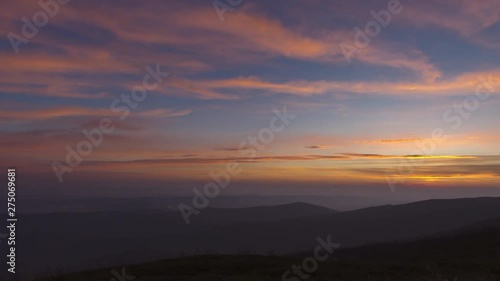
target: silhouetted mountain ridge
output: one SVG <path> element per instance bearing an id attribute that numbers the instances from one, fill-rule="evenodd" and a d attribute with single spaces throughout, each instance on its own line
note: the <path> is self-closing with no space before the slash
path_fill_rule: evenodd
<path id="1" fill-rule="evenodd" d="M 221 224 L 251 222 L 260 222 L 277 221 L 307 217 L 320 216 L 337 213 L 337 211 L 328 208 L 301 202 L 295 202 L 293 203 L 275 206 L 265 206 L 242 208 L 208 208 L 202 211 L 199 216 L 192 216 L 192 222 L 196 222 L 203 221 L 204 224 L 211 223 Z"/>

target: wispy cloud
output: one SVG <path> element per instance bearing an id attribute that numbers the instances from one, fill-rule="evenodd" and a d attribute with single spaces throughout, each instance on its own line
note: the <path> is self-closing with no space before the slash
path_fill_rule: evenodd
<path id="1" fill-rule="evenodd" d="M 43 109 L 24 110 L 20 111 L 4 110 L 0 112 L 0 117 L 5 121 L 11 120 L 20 121 L 33 121 L 51 119 L 66 117 L 88 116 L 89 117 L 108 117 L 118 115 L 108 108 L 96 108 L 76 107 L 58 107 Z M 179 117 L 189 115 L 193 110 L 157 109 L 152 110 L 148 110 L 134 113 L 135 116 L 144 117 L 162 118 L 163 117 Z"/>
<path id="2" fill-rule="evenodd" d="M 310 146 L 306 146 L 305 148 L 312 149 L 327 149 L 332 147 L 333 146 L 325 145 L 314 145 Z"/>
<path id="3" fill-rule="evenodd" d="M 383 144 L 400 143 L 405 143 L 419 141 L 424 140 L 420 138 L 408 138 L 406 139 L 386 139 L 370 141 L 362 141 L 359 143 L 368 144 Z"/>

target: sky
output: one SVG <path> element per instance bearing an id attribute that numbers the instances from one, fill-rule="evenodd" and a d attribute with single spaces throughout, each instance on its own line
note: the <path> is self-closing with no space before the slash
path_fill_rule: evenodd
<path id="1" fill-rule="evenodd" d="M 33 191 L 47 189 L 65 191 L 77 188 L 89 193 L 105 190 L 142 190 L 145 197 L 152 187 L 170 194 L 190 194 L 194 186 L 214 180 L 213 175 L 229 174 L 233 189 L 226 189 L 226 194 L 337 194 L 347 190 L 353 194 L 376 190 L 382 192 L 445 190 L 450 194 L 500 195 L 500 134 L 498 127 L 500 100 L 500 6 L 496 0 L 462 1 L 455 0 L 297 1 L 234 0 L 230 1 L 129 1 L 4 0 L 0 15 L 0 135 L 2 167 L 16 167 L 25 186 Z M 231 175 L 229 165 L 239 172 Z"/>

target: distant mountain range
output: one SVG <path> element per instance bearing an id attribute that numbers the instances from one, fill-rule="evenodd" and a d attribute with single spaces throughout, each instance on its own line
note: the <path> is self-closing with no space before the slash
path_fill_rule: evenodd
<path id="1" fill-rule="evenodd" d="M 192 197 L 143 197 L 129 198 L 103 197 L 91 198 L 66 196 L 59 196 L 56 198 L 41 195 L 34 197 L 25 195 L 20 203 L 22 207 L 19 212 L 25 214 L 74 212 L 84 213 L 89 212 L 143 211 L 146 210 L 155 210 L 172 211 L 177 212 L 179 203 L 188 203 L 192 201 Z M 400 204 L 409 202 L 400 199 L 376 198 L 359 196 L 259 196 L 241 195 L 243 196 L 220 196 L 215 198 L 210 201 L 210 207 L 219 208 L 244 208 L 266 206 L 286 205 L 295 202 L 302 202 L 343 211 L 357 209 L 386 204 Z M 6 211 L 0 209 L 0 213 Z"/>
<path id="2" fill-rule="evenodd" d="M 317 237 L 332 236 L 334 241 L 341 244 L 343 249 L 371 244 L 400 242 L 432 237 L 466 228 L 477 229 L 484 225 L 495 225 L 500 217 L 500 198 L 474 198 L 469 199 L 431 200 L 401 205 L 389 205 L 342 212 L 303 203 L 297 203 L 275 206 L 232 209 L 205 208 L 187 227 L 180 213 L 153 210 L 149 211 L 66 213 L 23 215 L 18 231 L 19 239 L 22 243 L 18 254 L 20 271 L 34 274 L 57 270 L 64 272 L 121 264 L 136 263 L 189 255 L 212 254 L 266 254 L 271 252 L 278 255 L 308 252 L 315 247 Z"/>

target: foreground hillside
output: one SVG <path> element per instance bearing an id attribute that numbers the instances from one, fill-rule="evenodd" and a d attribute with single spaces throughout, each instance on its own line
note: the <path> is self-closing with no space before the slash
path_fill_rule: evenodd
<path id="1" fill-rule="evenodd" d="M 339 212 L 321 207 L 300 203 L 277 206 L 240 209 L 207 209 L 192 219 L 191 225 L 186 225 L 179 212 L 161 212 L 157 211 L 28 215 L 23 217 L 23 224 L 19 226 L 19 239 L 23 241 L 23 247 L 19 249 L 19 267 L 23 273 L 36 275 L 49 271 L 73 272 L 119 264 L 133 264 L 186 256 L 220 254 L 228 255 L 237 254 L 265 255 L 271 253 L 282 256 L 307 251 L 316 245 L 316 238 L 331 236 L 345 248 L 378 243 L 390 243 L 394 241 L 409 241 L 442 233 L 491 219 L 500 218 L 500 198 L 476 198 L 472 199 L 434 200 L 391 206 L 381 206 L 346 212 Z"/>
<path id="2" fill-rule="evenodd" d="M 404 243 L 391 243 L 339 250 L 327 260 L 319 263 L 318 269 L 310 275 L 310 280 L 320 280 L 383 281 L 434 281 L 455 280 L 496 281 L 500 280 L 500 229 L 495 222 L 495 227 L 482 228 L 447 236 Z M 301 265 L 304 258 L 313 255 L 311 251 L 300 256 L 288 257 L 248 256 L 202 256 L 167 260 L 123 267 L 119 265 L 113 268 L 120 273 L 123 269 L 129 280 L 142 281 L 165 280 L 188 281 L 235 281 L 244 280 L 251 281 L 282 280 L 282 275 L 294 265 Z M 109 281 L 114 277 L 112 273 L 113 267 L 98 270 L 66 275 L 53 278 L 43 279 L 43 281 Z M 300 279 L 293 279 L 294 275 L 289 275 L 287 280 L 299 281 Z"/>

